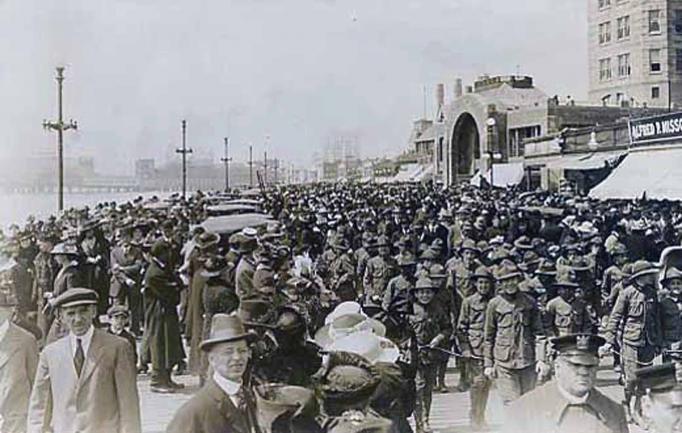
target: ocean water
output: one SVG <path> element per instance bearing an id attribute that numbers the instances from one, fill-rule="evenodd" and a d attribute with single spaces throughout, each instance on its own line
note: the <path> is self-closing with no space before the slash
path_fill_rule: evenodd
<path id="1" fill-rule="evenodd" d="M 12 194 L 0 193 L 0 228 L 5 229 L 14 222 L 23 225 L 29 215 L 33 215 L 40 219 L 46 218 L 53 214 L 57 215 L 57 195 L 44 193 L 28 194 L 10 193 Z M 124 202 L 132 200 L 139 196 L 150 197 L 156 195 L 163 198 L 169 196 L 168 192 L 106 192 L 102 193 L 65 193 L 64 198 L 64 208 L 92 206 L 98 203 L 111 201 Z"/>

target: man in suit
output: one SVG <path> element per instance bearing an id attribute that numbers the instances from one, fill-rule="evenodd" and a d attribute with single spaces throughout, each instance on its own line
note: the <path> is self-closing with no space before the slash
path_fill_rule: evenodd
<path id="1" fill-rule="evenodd" d="M 126 340 L 94 328 L 93 323 L 97 313 L 98 296 L 94 290 L 80 288 L 71 288 L 55 299 L 54 304 L 59 309 L 61 318 L 68 331 L 67 335 L 45 347 L 40 357 L 38 368 L 30 399 L 28 414 L 28 433 L 41 433 L 50 429 L 54 433 L 98 433 L 102 432 L 123 433 L 141 433 L 139 400 L 136 382 L 134 357 L 132 349 Z"/>
<path id="2" fill-rule="evenodd" d="M 248 384 L 246 373 L 251 355 L 249 344 L 257 335 L 246 331 L 242 322 L 238 317 L 224 314 L 213 315 L 209 337 L 201 343 L 200 348 L 207 352 L 207 356 L 213 375 L 208 377 L 203 388 L 178 410 L 167 428 L 167 433 L 250 433 L 256 430 L 254 398 Z"/>
<path id="3" fill-rule="evenodd" d="M 642 427 L 656 433 L 672 433 L 677 432 L 682 424 L 682 366 L 677 359 L 675 362 L 641 368 L 636 371 L 637 395 L 640 401 L 635 406 L 638 410 L 636 418 Z"/>
<path id="4" fill-rule="evenodd" d="M 0 433 L 22 433 L 26 431 L 26 419 L 31 391 L 38 361 L 38 349 L 36 340 L 33 335 L 11 322 L 11 318 L 17 303 L 16 299 L 9 290 L 0 290 Z"/>
<path id="5" fill-rule="evenodd" d="M 601 337 L 589 334 L 569 334 L 551 340 L 553 348 L 558 353 L 555 363 L 556 379 L 524 395 L 509 406 L 509 418 L 505 428 L 510 432 L 546 433 L 557 432 L 623 433 L 629 432 L 623 407 L 600 392 L 595 387 L 596 375 L 599 364 L 598 350 L 606 341 Z"/>

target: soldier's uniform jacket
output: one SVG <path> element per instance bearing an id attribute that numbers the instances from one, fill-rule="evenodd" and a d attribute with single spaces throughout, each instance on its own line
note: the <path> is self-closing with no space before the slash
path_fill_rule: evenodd
<path id="1" fill-rule="evenodd" d="M 370 258 L 370 254 L 365 247 L 361 247 L 355 251 L 353 255 L 356 263 L 357 263 L 356 272 L 357 276 L 358 275 L 364 276 L 364 274 L 367 262 Z"/>
<path id="2" fill-rule="evenodd" d="M 456 292 L 460 298 L 462 300 L 474 293 L 474 288 L 472 282 L 472 277 L 476 268 L 481 265 L 478 261 L 474 261 L 471 266 L 467 267 L 463 261 L 459 260 L 453 260 L 455 261 L 450 261 L 445 265 L 448 272 L 448 279 L 446 286 L 451 288 L 455 288 Z"/>
<path id="3" fill-rule="evenodd" d="M 604 271 L 602 279 L 601 292 L 602 302 L 604 306 L 610 307 L 609 302 L 614 302 L 617 295 L 611 297 L 615 286 L 623 280 L 624 274 L 622 270 L 616 265 L 612 265 Z"/>
<path id="4" fill-rule="evenodd" d="M 403 311 L 408 307 L 407 303 L 409 302 L 409 289 L 414 287 L 415 281 L 410 281 L 402 274 L 395 277 L 390 280 L 384 293 L 382 304 L 382 308 L 387 311 L 392 309 L 396 309 L 399 311 Z"/>
<path id="5" fill-rule="evenodd" d="M 316 266 L 316 270 L 317 274 L 326 279 L 329 275 L 331 265 L 336 258 L 336 252 L 332 248 L 328 248 L 321 254 L 317 261 Z"/>
<path id="6" fill-rule="evenodd" d="M 419 347 L 428 346 L 433 339 L 439 335 L 443 335 L 443 341 L 448 341 L 452 333 L 451 321 L 449 316 L 440 306 L 433 302 L 425 306 L 414 301 L 412 315 L 409 316 L 409 324 L 415 336 L 416 342 Z M 419 353 L 419 363 L 425 365 L 430 364 L 437 359 L 439 353 L 430 350 L 426 350 Z"/>
<path id="7" fill-rule="evenodd" d="M 595 331 L 595 322 L 588 306 L 587 302 L 582 299 L 575 299 L 569 302 L 560 296 L 558 296 L 548 302 L 545 311 L 547 336 L 556 337 L 574 333 L 585 333 L 590 334 Z"/>
<path id="8" fill-rule="evenodd" d="M 368 260 L 364 276 L 364 290 L 368 298 L 375 296 L 383 297 L 384 292 L 391 278 L 395 276 L 397 272 L 397 265 L 392 257 L 386 258 L 379 256 L 375 256 Z"/>
<path id="9" fill-rule="evenodd" d="M 484 330 L 485 324 L 486 312 L 490 299 L 483 297 L 480 293 L 476 293 L 464 299 L 460 313 L 457 328 L 458 343 L 461 351 L 477 357 L 483 357 Z"/>
<path id="10" fill-rule="evenodd" d="M 645 292 L 632 285 L 623 288 L 616 301 L 608 321 L 605 338 L 612 344 L 617 331 L 622 328 L 622 338 L 624 343 L 635 347 L 660 346 L 664 343 L 661 328 L 661 321 L 660 306 L 655 293 L 649 291 Z"/>
<path id="11" fill-rule="evenodd" d="M 335 258 L 331 264 L 330 269 L 331 278 L 330 287 L 339 298 L 345 301 L 354 300 L 357 294 L 356 289 L 356 266 L 351 255 L 344 253 Z"/>
<path id="12" fill-rule="evenodd" d="M 680 342 L 682 339 L 682 305 L 678 304 L 674 299 L 668 296 L 663 296 L 659 301 L 660 306 L 663 338 L 665 342 L 670 343 Z"/>
<path id="13" fill-rule="evenodd" d="M 500 295 L 496 296 L 489 302 L 486 314 L 484 347 L 485 367 L 491 367 L 495 365 L 511 369 L 520 369 L 533 365 L 536 361 L 536 339 L 540 343 L 539 350 L 543 350 L 544 340 L 544 331 L 540 312 L 534 300 L 525 294 L 519 293 L 512 301 Z M 538 359 L 543 359 L 544 353 L 538 353 Z"/>

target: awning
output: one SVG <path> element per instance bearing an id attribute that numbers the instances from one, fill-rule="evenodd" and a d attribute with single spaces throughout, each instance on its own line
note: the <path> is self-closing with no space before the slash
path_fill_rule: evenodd
<path id="1" fill-rule="evenodd" d="M 667 199 L 678 200 L 682 199 L 682 148 L 662 147 L 664 148 L 652 148 L 631 152 L 617 168 L 601 183 L 591 190 L 590 196 L 601 199 L 631 199 L 640 198 L 645 194 L 648 199 Z"/>
<path id="2" fill-rule="evenodd" d="M 615 166 L 626 154 L 626 152 L 619 151 L 621 152 L 608 152 L 584 154 L 573 156 L 568 155 L 563 157 L 554 163 L 548 165 L 552 168 L 562 168 L 565 170 L 590 170 L 606 168 Z"/>
<path id="3" fill-rule="evenodd" d="M 519 184 L 524 179 L 524 164 L 520 162 L 518 163 L 508 163 L 494 164 L 492 168 L 492 183 L 491 180 L 491 170 L 487 171 L 484 177 L 487 183 L 497 187 L 505 187 Z"/>

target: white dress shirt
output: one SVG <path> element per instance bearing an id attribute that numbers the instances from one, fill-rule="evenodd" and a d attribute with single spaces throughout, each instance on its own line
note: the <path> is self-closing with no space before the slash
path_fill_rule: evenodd
<path id="1" fill-rule="evenodd" d="M 6 320 L 0 325 L 0 341 L 2 341 L 8 333 L 10 324 L 10 319 Z"/>
<path id="2" fill-rule="evenodd" d="M 81 336 L 76 336 L 72 333 L 69 334 L 72 355 L 74 358 L 76 353 L 77 347 L 77 339 L 80 339 L 83 350 L 84 357 L 87 357 L 88 351 L 94 332 L 94 326 L 91 325 L 87 332 Z"/>
<path id="3" fill-rule="evenodd" d="M 238 394 L 242 386 L 241 382 L 235 382 L 223 377 L 216 372 L 214 372 L 213 377 L 214 380 L 220 389 L 227 394 L 230 399 L 235 406 L 238 407 L 240 403 Z"/>

